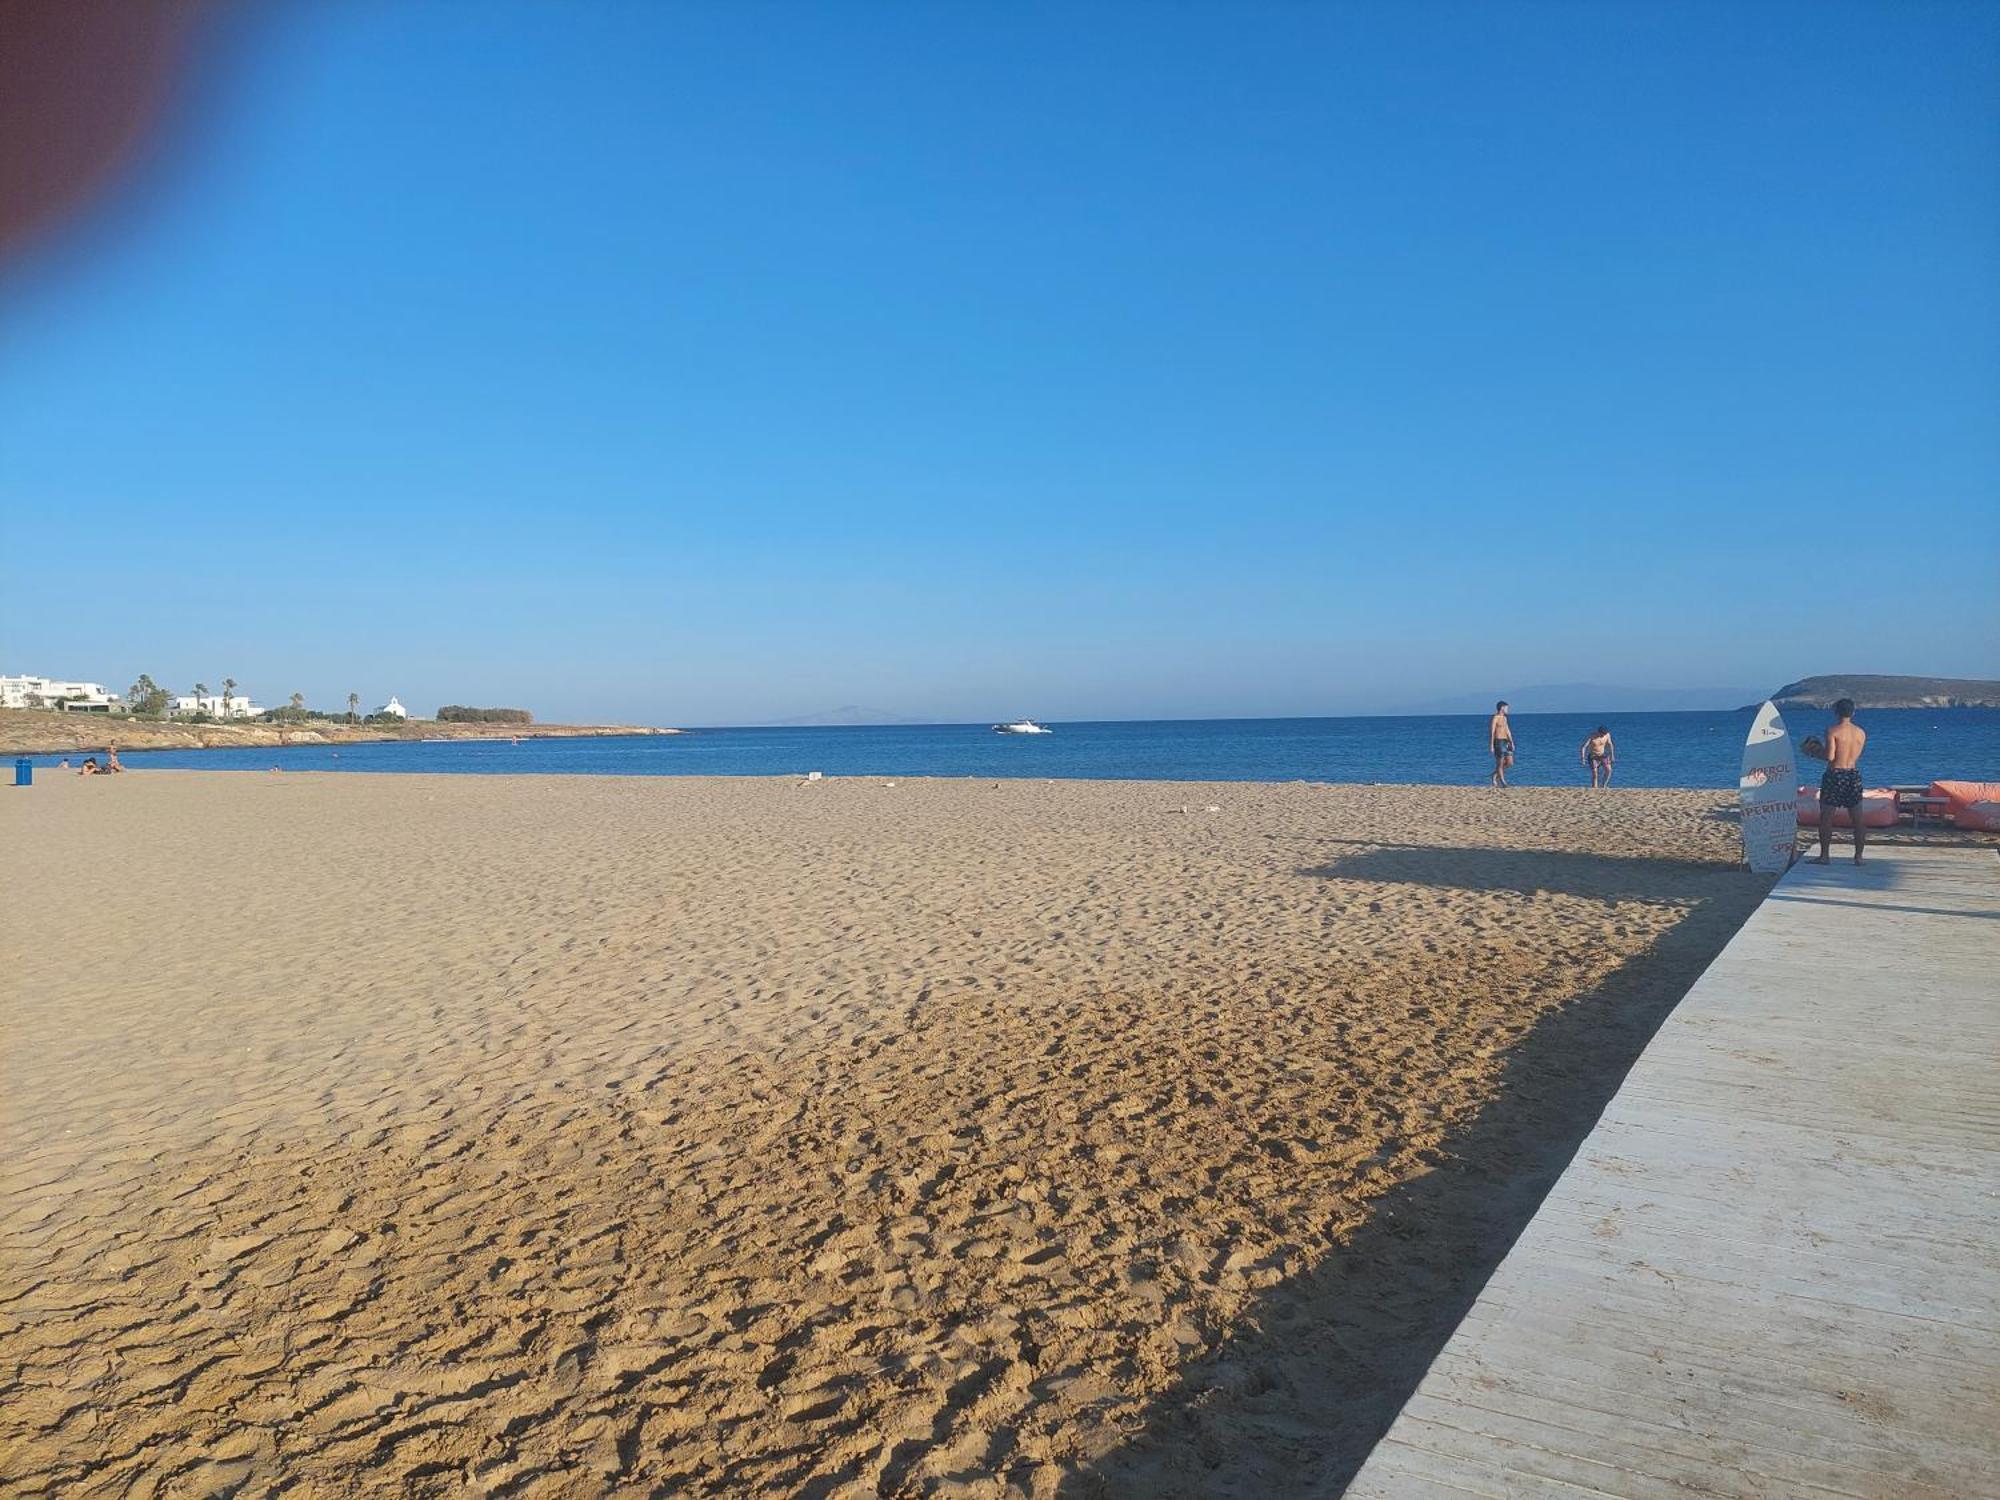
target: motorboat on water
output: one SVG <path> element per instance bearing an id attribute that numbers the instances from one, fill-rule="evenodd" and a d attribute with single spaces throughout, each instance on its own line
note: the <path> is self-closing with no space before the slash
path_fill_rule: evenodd
<path id="1" fill-rule="evenodd" d="M 994 733 L 1014 735 L 1035 735 L 1048 734 L 1052 732 L 1048 727 L 1028 719 L 1012 722 L 992 725 Z"/>

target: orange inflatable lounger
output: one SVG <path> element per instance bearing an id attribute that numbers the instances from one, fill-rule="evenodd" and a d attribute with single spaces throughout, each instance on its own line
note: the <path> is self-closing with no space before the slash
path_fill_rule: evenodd
<path id="1" fill-rule="evenodd" d="M 1860 810 L 1863 826 L 1867 828 L 1887 828 L 1897 825 L 1898 815 L 1895 794 L 1889 788 L 1864 789 Z M 1803 786 L 1799 788 L 1797 820 L 1801 827 L 1817 828 L 1819 819 L 1819 795 L 1817 786 Z M 1832 827 L 1844 829 L 1852 826 L 1849 809 L 1835 809 Z"/>
<path id="2" fill-rule="evenodd" d="M 1956 826 L 1963 829 L 2000 832 L 2000 782 L 1934 781 L 1930 786 L 1930 796 L 1947 798 L 1952 819 Z"/>

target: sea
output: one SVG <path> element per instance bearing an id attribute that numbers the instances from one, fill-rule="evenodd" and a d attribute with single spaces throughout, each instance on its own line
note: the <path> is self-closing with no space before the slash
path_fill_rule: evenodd
<path id="1" fill-rule="evenodd" d="M 500 774 L 824 776 L 1027 778 L 1484 784 L 1491 774 L 1484 715 L 1055 722 L 1046 736 L 1000 736 L 988 725 L 711 728 L 671 735 L 471 741 L 393 741 L 330 746 L 120 752 L 129 769 Z M 1513 715 L 1518 760 L 1508 779 L 1524 786 L 1587 786 L 1578 747 L 1600 721 L 1612 729 L 1618 749 L 1615 785 L 1631 787 L 1734 789 L 1752 710 L 1745 711 Z M 1926 783 L 1933 779 L 2000 780 L 2000 709 L 1868 711 L 1860 717 L 1870 737 L 1863 765 L 1869 786 Z M 1787 717 L 1794 739 L 1823 731 L 1828 715 L 1814 711 Z M 36 756 L 37 766 L 54 766 L 58 757 Z M 1801 761 L 1802 779 L 1810 779 L 1814 763 Z"/>

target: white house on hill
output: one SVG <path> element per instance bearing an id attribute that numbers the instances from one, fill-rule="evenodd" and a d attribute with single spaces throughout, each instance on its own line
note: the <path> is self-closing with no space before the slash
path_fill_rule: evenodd
<path id="1" fill-rule="evenodd" d="M 377 716 L 387 716 L 405 720 L 409 717 L 407 710 L 400 703 L 396 697 L 392 695 L 387 702 L 374 711 Z"/>
<path id="2" fill-rule="evenodd" d="M 124 711 L 124 702 L 99 683 L 59 680 L 33 675 L 0 676 L 0 708 L 58 708 L 72 712 L 111 713 Z"/>
<path id="3" fill-rule="evenodd" d="M 172 697 L 169 701 L 167 712 L 172 717 L 189 717 L 197 715 L 206 715 L 213 718 L 243 719 L 261 716 L 266 710 L 246 697 L 231 695 L 227 700 L 226 711 L 223 695 L 187 696 Z"/>

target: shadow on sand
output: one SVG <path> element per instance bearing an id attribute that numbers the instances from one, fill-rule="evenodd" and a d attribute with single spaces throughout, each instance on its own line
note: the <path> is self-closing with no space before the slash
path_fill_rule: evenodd
<path id="1" fill-rule="evenodd" d="M 1236 1321 L 1237 1331 L 1148 1406 L 1141 1430 L 1060 1487 L 1063 1497 L 1338 1496 L 1395 1415 L 1580 1144 L 1657 1028 L 1770 888 L 1771 879 L 1718 865 L 1545 852 L 1368 846 L 1305 875 L 1495 891 L 1551 891 L 1604 900 L 1670 900 L 1687 908 L 1685 918 L 1593 990 L 1545 1016 L 1507 1056 L 1495 1097 L 1415 1175 L 1375 1200 L 1364 1224 L 1309 1271 L 1259 1294 Z"/>
<path id="2" fill-rule="evenodd" d="M 1549 893 L 1606 901 L 1642 900 L 1680 904 L 1707 899 L 1706 881 L 1742 874 L 1713 862 L 1484 847 L 1447 848 L 1434 845 L 1401 845 L 1354 841 L 1352 853 L 1337 856 L 1330 863 L 1298 871 L 1304 877 L 1386 883 L 1483 892 L 1508 892 L 1526 895 Z M 1328 840 L 1337 847 L 1349 841 Z"/>

